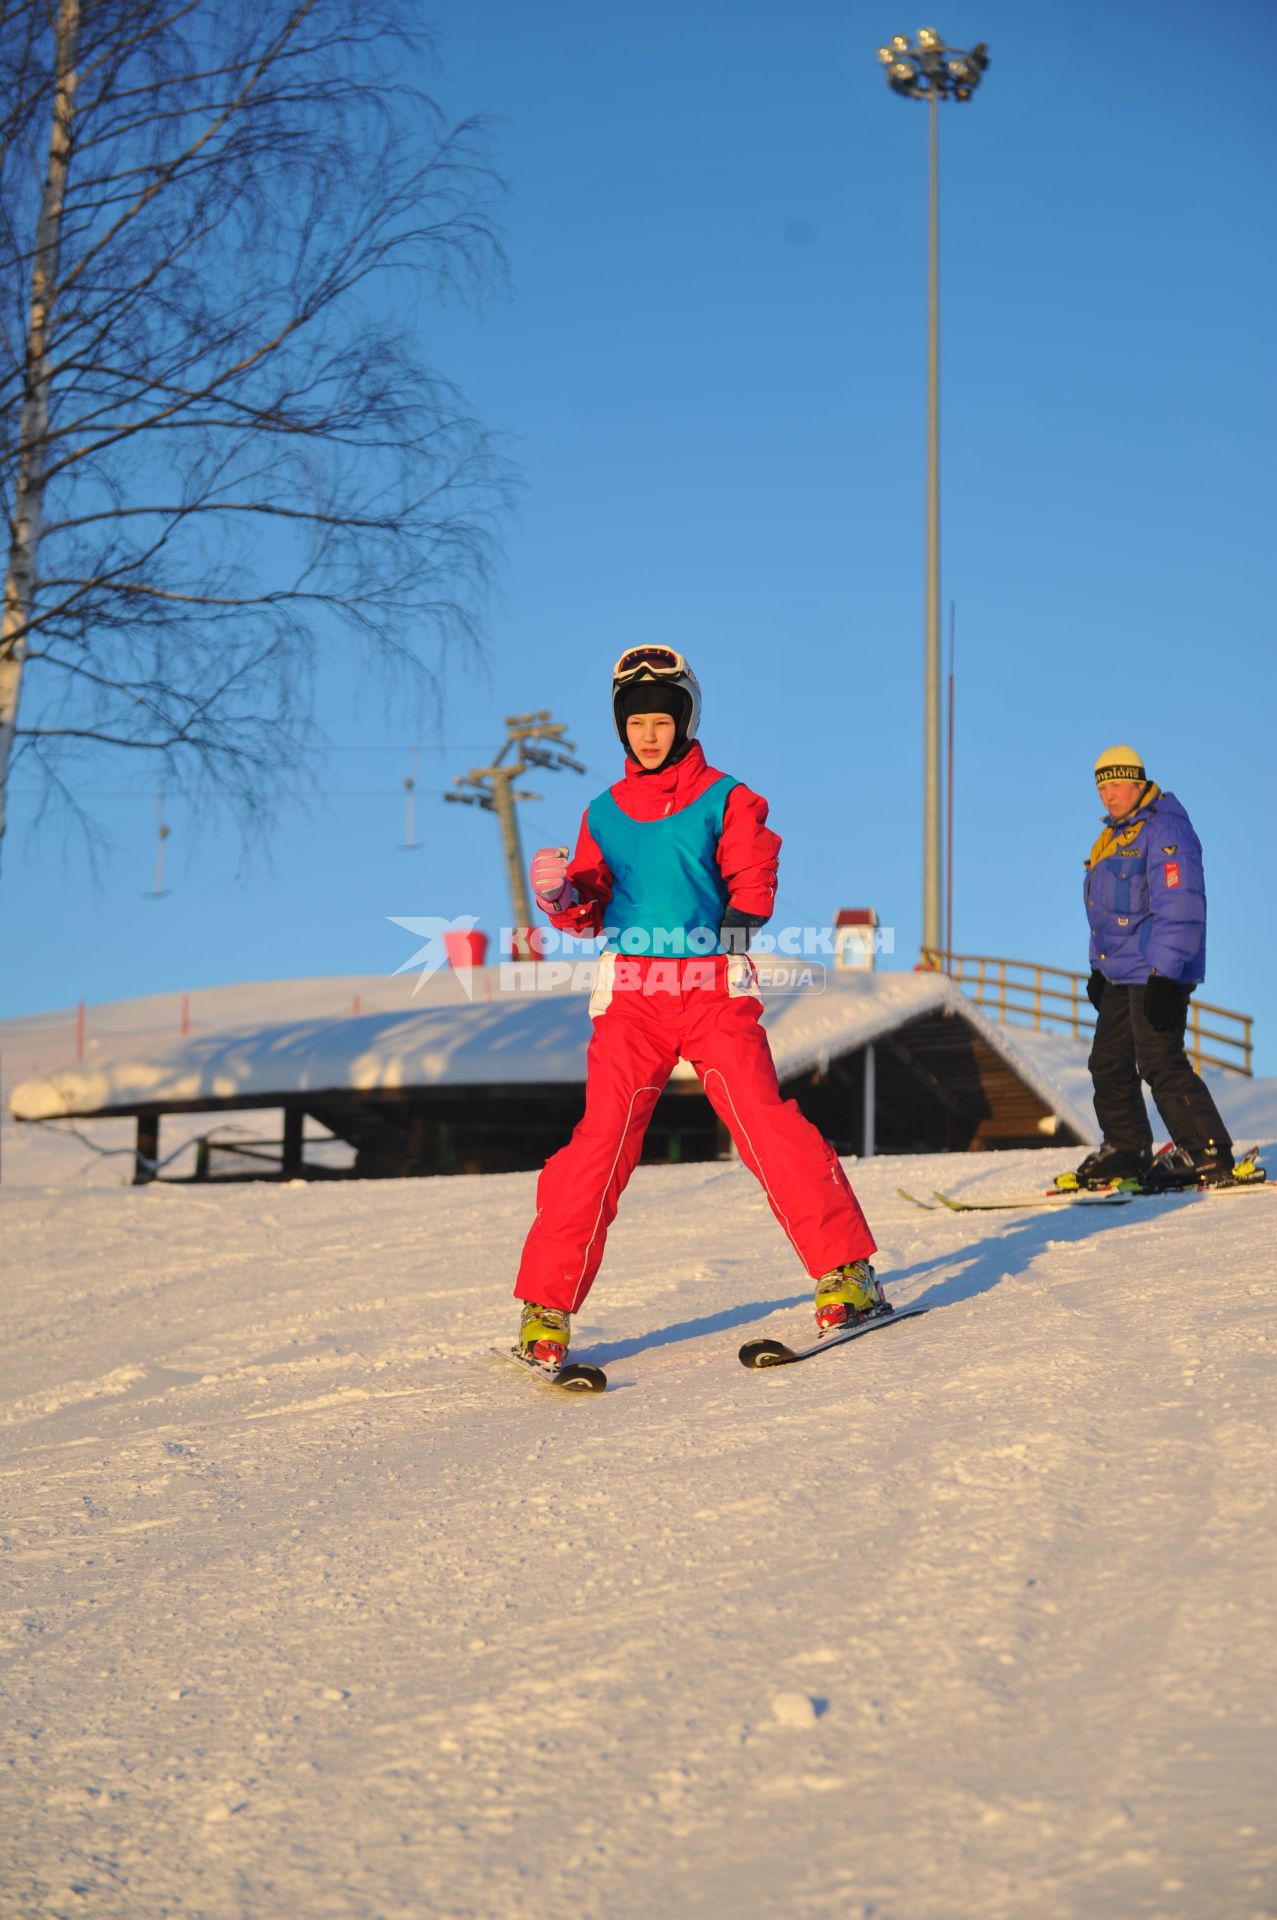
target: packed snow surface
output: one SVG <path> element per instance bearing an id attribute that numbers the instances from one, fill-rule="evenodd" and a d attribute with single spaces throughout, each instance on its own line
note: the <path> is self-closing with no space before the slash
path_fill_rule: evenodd
<path id="1" fill-rule="evenodd" d="M 1254 1920 L 1277 1914 L 1274 1345 L 1277 1191 L 964 1216 L 910 1205 L 895 1189 L 1034 1196 L 1073 1155 L 1049 1152 L 847 1163 L 878 1235 L 889 1297 L 930 1312 L 793 1368 L 751 1375 L 735 1359 L 745 1338 L 807 1336 L 810 1293 L 749 1174 L 733 1163 L 639 1169 L 573 1339 L 574 1354 L 608 1368 L 607 1395 L 573 1399 L 491 1356 L 515 1328 L 510 1280 L 533 1204 L 534 1175 L 332 1185 L 122 1188 L 119 1161 L 91 1162 L 78 1143 L 8 1126 L 0 1201 L 3 1547 L 6 1586 L 0 1912 L 32 1920 L 658 1920 L 1047 1920 Z"/>

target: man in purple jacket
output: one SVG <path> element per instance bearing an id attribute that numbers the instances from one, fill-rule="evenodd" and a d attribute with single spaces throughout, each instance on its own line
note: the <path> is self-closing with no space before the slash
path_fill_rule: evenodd
<path id="1" fill-rule="evenodd" d="M 1232 1142 L 1209 1090 L 1186 1057 L 1184 1038 L 1189 999 L 1205 974 L 1206 901 L 1201 846 L 1182 804 L 1147 778 L 1139 754 L 1123 744 L 1103 752 L 1094 766 L 1106 823 L 1085 864 L 1084 899 L 1091 931 L 1089 996 L 1098 1014 L 1089 1066 L 1103 1142 L 1062 1185 L 1098 1188 L 1132 1177 L 1151 1189 L 1228 1182 L 1233 1176 Z M 1146 1081 L 1174 1147 L 1155 1161 L 1141 1081 Z"/>

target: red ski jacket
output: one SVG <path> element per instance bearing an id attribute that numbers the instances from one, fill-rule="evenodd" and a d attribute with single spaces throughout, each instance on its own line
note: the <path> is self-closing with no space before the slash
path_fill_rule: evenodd
<path id="1" fill-rule="evenodd" d="M 728 908 L 762 921 L 772 916 L 781 838 L 767 826 L 768 804 L 763 797 L 739 783 L 728 794 L 715 858 L 728 894 Z M 607 790 L 621 811 L 637 821 L 655 821 L 680 811 L 697 801 L 723 774 L 708 765 L 701 745 L 695 741 L 681 760 L 650 772 L 628 761 L 623 778 Z M 588 938 L 602 933 L 613 890 L 613 877 L 590 829 L 586 809 L 567 876 L 574 895 L 574 903 L 548 915 L 553 925 L 561 931 Z"/>

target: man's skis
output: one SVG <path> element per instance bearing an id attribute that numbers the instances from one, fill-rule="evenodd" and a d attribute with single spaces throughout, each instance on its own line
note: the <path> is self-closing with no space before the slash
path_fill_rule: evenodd
<path id="1" fill-rule="evenodd" d="M 1046 1190 L 1036 1195 L 984 1201 L 966 1200 L 935 1190 L 929 1202 L 902 1188 L 895 1189 L 899 1197 L 924 1210 L 936 1211 L 936 1205 L 955 1212 L 982 1211 L 1018 1211 L 1047 1208 L 1062 1205 L 1113 1208 L 1135 1201 L 1161 1200 L 1173 1197 L 1203 1197 L 1248 1191 L 1268 1185 L 1261 1169 L 1258 1176 L 1245 1176 L 1228 1182 L 1168 1188 L 1154 1192 L 1121 1188 L 1099 1189 Z"/>
<path id="2" fill-rule="evenodd" d="M 571 1393 L 601 1393 L 607 1390 L 607 1376 L 601 1368 L 584 1363 L 567 1362 L 557 1368 L 548 1367 L 522 1354 L 518 1348 L 492 1348 L 492 1352 L 497 1358 L 511 1363 L 525 1373 L 529 1373 L 551 1387 Z"/>
<path id="3" fill-rule="evenodd" d="M 845 1331 L 829 1334 L 807 1346 L 794 1349 L 775 1339 L 761 1339 L 748 1342 L 740 1348 L 738 1356 L 742 1365 L 750 1369 L 760 1369 L 791 1364 L 850 1342 L 862 1336 L 903 1321 L 919 1317 L 929 1309 L 922 1307 L 908 1307 L 873 1315 L 856 1323 Z"/>
<path id="4" fill-rule="evenodd" d="M 967 1201 L 933 1190 L 933 1201 L 942 1207 L 955 1212 L 978 1211 L 1029 1210 L 1062 1203 L 1096 1206 L 1107 1208 L 1119 1206 L 1137 1198 L 1152 1197 L 1117 1191 L 1045 1192 L 1032 1197 L 1011 1198 L 993 1201 Z M 901 1187 L 896 1194 L 919 1208 L 936 1211 L 934 1202 L 921 1199 Z"/>

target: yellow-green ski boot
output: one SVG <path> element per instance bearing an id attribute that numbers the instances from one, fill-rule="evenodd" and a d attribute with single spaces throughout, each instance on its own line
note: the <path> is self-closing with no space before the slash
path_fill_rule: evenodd
<path id="1" fill-rule="evenodd" d="M 520 1322 L 518 1346 L 519 1356 L 541 1367 L 554 1370 L 560 1369 L 566 1360 L 570 1338 L 571 1316 L 565 1311 L 528 1302 L 524 1304 Z"/>
<path id="2" fill-rule="evenodd" d="M 843 1265 L 822 1276 L 817 1283 L 815 1294 L 815 1310 L 818 1333 L 822 1335 L 841 1330 L 864 1319 L 891 1311 L 873 1268 L 868 1261 L 861 1260 Z"/>

